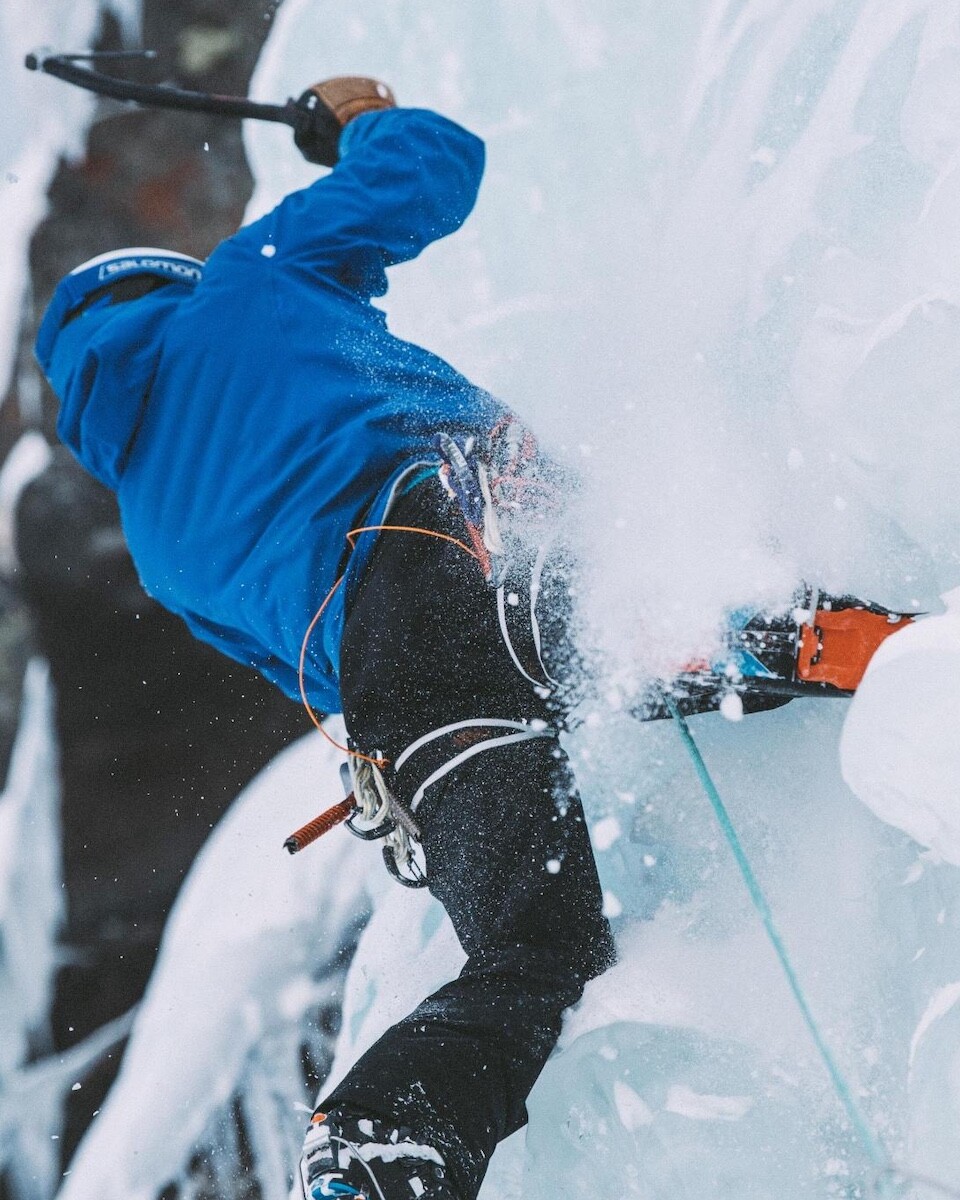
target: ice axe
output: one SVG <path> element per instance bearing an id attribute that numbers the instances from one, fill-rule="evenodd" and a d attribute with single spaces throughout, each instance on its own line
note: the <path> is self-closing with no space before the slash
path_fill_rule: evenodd
<path id="1" fill-rule="evenodd" d="M 230 118 L 259 120 L 287 125 L 292 128 L 295 144 L 308 161 L 330 166 L 336 162 L 335 149 L 342 123 L 318 91 L 323 85 L 308 88 L 297 100 L 290 98 L 283 104 L 260 103 L 241 97 L 187 90 L 164 84 L 147 84 L 121 79 L 85 64 L 113 61 L 157 59 L 156 51 L 93 52 L 80 54 L 51 52 L 44 50 L 26 55 L 25 65 L 29 70 L 40 71 L 100 95 L 145 106 L 209 113 Z M 384 100 L 393 98 L 388 88 L 379 93 Z M 383 88 L 374 81 L 357 81 Z"/>

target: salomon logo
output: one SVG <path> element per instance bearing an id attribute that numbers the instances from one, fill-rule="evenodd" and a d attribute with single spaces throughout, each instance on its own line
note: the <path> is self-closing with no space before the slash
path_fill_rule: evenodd
<path id="1" fill-rule="evenodd" d="M 118 274 L 137 271 L 162 271 L 180 279 L 196 282 L 201 281 L 202 275 L 201 267 L 185 261 L 163 258 L 138 257 L 117 259 L 104 263 L 100 266 L 98 277 L 101 281 L 108 281 Z"/>

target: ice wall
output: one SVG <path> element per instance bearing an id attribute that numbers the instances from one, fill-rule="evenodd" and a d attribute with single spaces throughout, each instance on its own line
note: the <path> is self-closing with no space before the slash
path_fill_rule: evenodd
<path id="1" fill-rule="evenodd" d="M 584 608 L 606 657 L 599 697 L 572 742 L 623 961 L 588 990 L 530 1101 L 531 1126 L 497 1153 L 482 1200 L 553 1200 L 558 1195 L 779 1200 L 868 1195 L 871 1175 L 805 1034 L 671 725 L 639 727 L 621 712 L 624 694 L 648 671 L 706 645 L 727 606 L 785 599 L 800 577 L 897 605 L 927 608 L 957 582 L 957 252 L 960 8 L 956 0 L 645 0 L 355 0 L 348 12 L 323 0 L 285 0 L 254 84 L 263 99 L 295 95 L 314 78 L 354 71 L 384 75 L 406 103 L 437 105 L 487 139 L 490 169 L 476 214 L 463 232 L 396 273 L 388 306 L 393 329 L 433 347 L 523 411 L 585 477 L 581 529 L 592 576 Z M 879 819 L 844 786 L 837 753 L 848 705 L 806 703 L 736 724 L 705 716 L 693 726 L 775 910 L 815 1010 L 874 1127 L 896 1159 L 957 1185 L 960 873 Z M 120 1083 L 67 1183 L 68 1200 L 138 1196 L 181 1171 L 189 1140 L 240 1080 L 257 1078 L 244 1103 L 276 1116 L 284 1137 L 263 1136 L 262 1177 L 277 1190 L 296 1121 L 280 1069 L 243 1074 L 274 1015 L 298 1019 L 318 933 L 301 903 L 326 896 L 312 871 L 292 893 L 259 858 L 242 871 L 239 822 L 212 845 L 173 926 Z M 461 953 L 436 906 L 383 886 L 351 971 L 334 1075 L 425 991 L 457 970 Z M 259 186 L 250 215 L 317 173 L 296 159 L 286 130 L 251 125 L 247 136 Z M 336 841 L 323 859 L 324 887 L 366 876 L 377 855 Z M 952 759 L 933 757 L 952 725 L 944 718 L 910 733 L 948 797 Z M 858 762 L 879 757 L 878 718 L 898 738 L 904 718 L 882 703 L 863 723 Z M 230 914 L 240 878 L 250 938 L 221 945 L 211 911 Z M 257 785 L 263 830 L 288 789 L 280 774 Z M 163 1089 L 155 1124 L 131 1124 L 153 1081 Z M 281 937 L 262 916 L 287 903 L 294 923 Z"/>
<path id="2" fill-rule="evenodd" d="M 532 1098 L 530 1131 L 498 1154 L 483 1197 L 558 1195 L 796 1197 L 863 1194 L 869 1171 L 825 1081 L 670 725 L 638 730 L 619 710 L 639 679 L 709 645 L 726 608 L 743 603 L 784 602 L 801 578 L 907 609 L 934 610 L 958 580 L 957 397 L 960 4 L 950 0 L 707 0 L 687 4 L 514 0 L 477 4 L 358 0 L 347 18 L 320 0 L 286 0 L 254 83 L 261 98 L 295 95 L 312 79 L 352 71 L 383 75 L 405 103 L 437 106 L 486 137 L 489 169 L 478 208 L 464 232 L 395 272 L 387 308 L 394 331 L 429 345 L 518 407 L 583 473 L 581 534 L 591 572 L 583 613 L 605 660 L 599 697 L 573 745 L 625 958 L 617 972 L 594 985 Z M 799 705 L 734 725 L 709 717 L 694 723 L 779 917 L 816 1011 L 890 1153 L 956 1183 L 956 981 L 960 883 L 955 870 L 872 818 L 843 784 L 837 751 L 847 706 Z M 316 175 L 291 155 L 285 131 L 250 126 L 247 139 L 259 186 L 250 215 Z M 341 1043 L 341 1067 L 388 1018 L 388 1005 Z M 379 912 L 360 952 L 381 991 L 393 985 L 375 969 Z M 868 719 L 864 755 L 880 752 Z M 930 727 L 943 737 L 950 705 Z"/>
<path id="3" fill-rule="evenodd" d="M 60 862 L 58 761 L 52 711 L 53 698 L 46 664 L 39 660 L 30 661 L 24 682 L 22 715 L 0 804 L 0 1165 L 21 1188 L 21 1195 L 50 1195 L 55 1185 L 56 1162 L 51 1137 L 59 1126 L 61 1089 L 34 1089 L 25 1064 L 34 1053 L 45 1048 L 51 987 L 57 965 L 56 938 L 63 917 Z"/>
<path id="4" fill-rule="evenodd" d="M 583 470 L 587 484 L 582 533 L 596 573 L 587 607 L 616 666 L 629 678 L 704 645 L 729 604 L 786 597 L 801 576 L 899 605 L 928 609 L 957 581 L 957 247 L 960 18 L 955 0 L 706 0 L 685 4 L 527 0 L 472 4 L 359 1 L 346 18 L 318 0 L 287 0 L 254 82 L 259 96 L 295 94 L 316 76 L 361 69 L 388 77 L 404 103 L 436 105 L 484 135 L 490 162 L 480 203 L 466 230 L 395 273 L 388 308 L 395 331 L 426 342 L 516 405 Z M 254 211 L 315 173 L 294 159 L 283 130 L 250 126 L 248 142 L 259 184 Z"/>

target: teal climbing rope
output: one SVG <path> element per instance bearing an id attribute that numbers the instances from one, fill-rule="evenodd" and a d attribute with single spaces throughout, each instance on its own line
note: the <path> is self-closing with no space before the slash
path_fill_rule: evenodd
<path id="1" fill-rule="evenodd" d="M 902 1195 L 900 1184 L 907 1174 L 894 1167 L 880 1139 L 873 1131 L 854 1095 L 852 1088 L 840 1068 L 814 1016 L 770 907 L 723 801 L 687 723 L 672 697 L 664 693 L 665 704 L 678 729 L 725 838 L 734 856 L 752 901 L 761 919 L 804 1021 L 825 1066 L 841 1103 L 876 1174 L 877 1189 L 881 1195 Z"/>

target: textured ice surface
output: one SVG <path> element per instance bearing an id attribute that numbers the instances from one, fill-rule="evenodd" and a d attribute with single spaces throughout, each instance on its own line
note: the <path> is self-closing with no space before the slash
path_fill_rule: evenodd
<path id="1" fill-rule="evenodd" d="M 396 272 L 387 307 L 395 331 L 427 343 L 517 406 L 584 474 L 582 535 L 593 577 L 582 607 L 606 661 L 600 697 L 572 748 L 598 837 L 604 888 L 616 901 L 623 963 L 590 989 L 530 1101 L 530 1128 L 498 1153 L 483 1197 L 580 1195 L 793 1198 L 857 1194 L 866 1171 L 671 728 L 638 729 L 617 710 L 643 673 L 703 650 L 728 607 L 786 599 L 801 577 L 906 609 L 940 610 L 939 594 L 960 582 L 958 550 L 960 123 L 960 7 L 949 0 L 769 0 L 763 3 L 591 4 L 551 0 L 461 6 L 355 3 L 349 21 L 331 28 L 315 0 L 287 0 L 257 78 L 260 95 L 292 94 L 311 76 L 348 69 L 384 74 L 405 102 L 439 106 L 486 136 L 489 168 L 479 206 L 465 232 Z M 924 1012 L 956 982 L 960 881 L 953 867 L 918 860 L 919 846 L 875 821 L 843 785 L 837 751 L 847 705 L 803 705 L 736 723 L 706 717 L 694 726 L 774 905 L 826 1033 L 892 1154 L 956 1182 L 955 1008 L 927 1026 L 910 1068 L 910 1044 Z M 282 131 L 249 127 L 260 209 L 310 175 L 282 149 Z M 380 913 L 366 934 L 364 1005 L 396 986 L 376 969 Z M 739 1119 L 694 1119 L 677 1096 L 721 1096 L 741 1106 Z M 904 736 L 919 757 L 946 734 L 946 706 L 931 727 L 918 715 Z M 948 749 L 929 749 L 949 787 Z M 341 1067 L 372 1034 L 342 1043 Z M 899 736 L 898 715 L 888 711 L 882 738 Z M 610 840 L 612 817 L 626 834 Z"/>
<path id="2" fill-rule="evenodd" d="M 394 273 L 388 308 L 393 329 L 432 346 L 520 409 L 585 475 L 583 537 L 596 577 L 583 605 L 622 682 L 702 648 L 731 604 L 787 598 L 798 577 L 900 606 L 934 610 L 939 594 L 960 582 L 957 529 L 960 422 L 958 334 L 960 97 L 956 0 L 702 0 L 678 5 L 620 0 L 506 0 L 454 5 L 357 0 L 347 21 L 331 21 L 319 0 L 286 0 L 253 86 L 260 97 L 294 94 L 313 76 L 363 69 L 389 78 L 404 103 L 436 105 L 480 131 L 488 145 L 488 172 L 477 209 L 465 230 Z M 259 185 L 252 212 L 315 174 L 291 156 L 284 129 L 247 125 L 248 144 Z"/>

